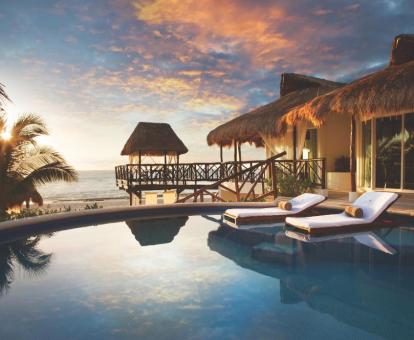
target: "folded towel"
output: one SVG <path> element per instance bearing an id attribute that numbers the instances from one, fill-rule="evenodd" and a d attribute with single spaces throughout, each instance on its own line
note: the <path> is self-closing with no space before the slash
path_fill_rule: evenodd
<path id="1" fill-rule="evenodd" d="M 345 212 L 348 216 L 352 217 L 361 218 L 363 217 L 363 210 L 359 207 L 350 205 L 345 208 Z"/>
<path id="2" fill-rule="evenodd" d="M 278 204 L 278 206 L 280 209 L 290 211 L 292 208 L 292 203 L 289 201 L 279 201 Z"/>

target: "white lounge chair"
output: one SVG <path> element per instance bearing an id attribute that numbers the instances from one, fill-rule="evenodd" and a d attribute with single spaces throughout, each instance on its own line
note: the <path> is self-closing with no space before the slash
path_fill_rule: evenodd
<path id="1" fill-rule="evenodd" d="M 305 193 L 290 200 L 292 206 L 292 210 L 284 210 L 278 207 L 260 208 L 252 208 L 230 209 L 226 210 L 224 214 L 223 213 L 224 220 L 236 225 L 249 224 L 255 224 L 277 222 L 283 222 L 286 217 L 302 214 L 311 208 L 323 202 L 326 198 L 322 195 L 309 193 Z"/>
<path id="2" fill-rule="evenodd" d="M 344 212 L 336 214 L 325 215 L 306 217 L 290 217 L 286 218 L 286 225 L 292 227 L 303 230 L 313 235 L 321 235 L 327 233 L 331 233 L 353 231 L 357 231 L 365 227 L 371 228 L 376 226 L 379 217 L 399 198 L 399 194 L 388 192 L 366 192 L 353 202 L 353 206 L 360 207 L 363 211 L 363 217 L 359 218 L 349 216 Z"/>

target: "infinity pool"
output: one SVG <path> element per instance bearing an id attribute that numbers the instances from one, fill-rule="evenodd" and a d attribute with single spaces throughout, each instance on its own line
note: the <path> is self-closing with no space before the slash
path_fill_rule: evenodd
<path id="1" fill-rule="evenodd" d="M 405 227 L 336 237 L 332 240 L 315 239 L 300 241 L 301 235 L 286 234 L 282 227 L 250 230 L 238 230 L 227 227 L 214 220 L 217 216 L 192 216 L 150 221 L 133 220 L 105 225 L 81 228 L 0 244 L 0 339 L 70 339 L 145 338 L 168 339 L 182 338 L 205 339 L 329 339 L 413 338 L 414 334 L 414 228 Z"/>

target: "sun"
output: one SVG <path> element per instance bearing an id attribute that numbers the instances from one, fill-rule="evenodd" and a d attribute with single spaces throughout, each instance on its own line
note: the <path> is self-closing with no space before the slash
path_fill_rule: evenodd
<path id="1" fill-rule="evenodd" d="M 2 139 L 8 141 L 6 140 L 10 140 L 12 136 L 10 132 L 8 131 L 6 131 L 2 133 L 1 136 Z"/>

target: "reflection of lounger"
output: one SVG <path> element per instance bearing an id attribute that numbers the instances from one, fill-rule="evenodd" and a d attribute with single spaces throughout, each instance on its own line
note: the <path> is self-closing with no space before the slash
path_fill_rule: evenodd
<path id="1" fill-rule="evenodd" d="M 285 234 L 287 237 L 308 243 L 315 243 L 331 241 L 339 240 L 347 238 L 354 238 L 358 242 L 366 246 L 380 251 L 392 255 L 396 254 L 396 250 L 379 237 L 379 236 L 372 232 L 362 232 L 342 234 L 329 235 L 321 236 L 314 236 L 300 232 L 290 230 L 286 230 Z"/>
<path id="2" fill-rule="evenodd" d="M 292 227 L 303 230 L 314 235 L 319 235 L 327 233 L 332 233 L 352 231 L 357 231 L 362 229 L 363 227 L 368 228 L 381 226 L 381 223 L 377 223 L 380 216 L 399 198 L 399 194 L 388 192 L 366 192 L 355 201 L 352 205 L 363 209 L 363 217 L 359 218 L 349 216 L 344 212 L 336 214 L 306 217 L 290 217 L 286 218 L 286 225 Z"/>
<path id="3" fill-rule="evenodd" d="M 246 224 L 260 223 L 283 222 L 287 216 L 292 216 L 300 214 L 324 201 L 326 198 L 321 195 L 309 193 L 305 193 L 290 200 L 292 204 L 292 210 L 284 210 L 278 207 L 262 208 L 227 209 L 223 216 L 225 220 L 237 225 Z"/>

